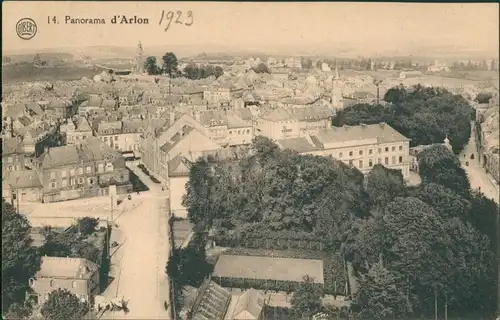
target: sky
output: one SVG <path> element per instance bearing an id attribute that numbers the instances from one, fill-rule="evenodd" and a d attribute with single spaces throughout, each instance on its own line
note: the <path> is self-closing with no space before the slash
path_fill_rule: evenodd
<path id="1" fill-rule="evenodd" d="M 302 2 L 280 3 L 172 2 L 41 2 L 2 2 L 2 38 L 4 51 L 29 50 L 52 48 L 91 46 L 116 46 L 133 47 L 140 39 L 144 46 L 192 45 L 222 45 L 229 48 L 245 50 L 256 50 L 275 49 L 281 46 L 316 47 L 321 50 L 349 47 L 368 52 L 379 52 L 389 48 L 402 50 L 433 46 L 468 48 L 497 55 L 499 50 L 499 4 L 470 4 L 348 3 Z M 193 22 L 191 26 L 172 23 L 167 31 L 159 23 L 162 11 L 182 11 L 182 19 L 187 21 L 188 10 L 192 12 Z M 21 40 L 16 33 L 16 22 L 25 17 L 30 17 L 37 23 L 37 35 L 30 40 Z M 123 15 L 149 18 L 150 25 L 112 25 L 109 20 L 115 15 Z M 106 25 L 73 25 L 63 23 L 66 15 L 76 18 L 106 18 Z M 60 24 L 47 24 L 47 18 L 56 16 Z"/>

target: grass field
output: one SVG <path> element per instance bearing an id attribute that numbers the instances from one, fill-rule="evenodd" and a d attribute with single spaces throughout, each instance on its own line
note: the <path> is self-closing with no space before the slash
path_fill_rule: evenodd
<path id="1" fill-rule="evenodd" d="M 38 81 L 54 81 L 61 80 L 63 81 L 78 80 L 84 77 L 91 78 L 98 73 L 102 72 L 102 70 L 96 69 L 91 67 L 87 68 L 74 66 L 50 67 L 44 68 L 39 68 L 27 63 L 26 64 L 6 65 L 2 66 L 2 84 L 9 84 L 17 82 Z"/>

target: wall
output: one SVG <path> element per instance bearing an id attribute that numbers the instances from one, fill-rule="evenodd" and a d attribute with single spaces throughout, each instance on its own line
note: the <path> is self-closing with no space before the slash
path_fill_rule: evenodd
<path id="1" fill-rule="evenodd" d="M 76 295 L 82 299 L 87 299 L 89 292 L 88 283 L 91 282 L 83 279 L 56 278 L 47 278 L 39 278 L 35 280 L 32 285 L 33 290 L 38 293 L 38 300 L 39 304 L 43 304 L 48 297 L 49 293 L 60 288 L 62 289 L 66 289 Z"/>
<path id="2" fill-rule="evenodd" d="M 185 186 L 189 179 L 188 177 L 171 177 L 169 183 L 170 207 L 171 214 L 176 217 L 187 219 L 187 212 L 186 208 L 182 204 L 182 198 L 186 192 Z"/>

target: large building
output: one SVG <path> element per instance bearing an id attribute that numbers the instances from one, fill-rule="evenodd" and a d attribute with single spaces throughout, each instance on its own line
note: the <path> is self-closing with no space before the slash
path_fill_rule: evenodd
<path id="1" fill-rule="evenodd" d="M 29 280 L 29 284 L 35 293 L 38 304 L 42 305 L 46 302 L 51 292 L 58 289 L 65 289 L 74 294 L 82 301 L 86 302 L 90 301 L 91 297 L 97 295 L 100 288 L 99 267 L 94 263 L 83 258 L 53 257 L 45 256 L 41 258 L 41 265 L 40 270 L 36 273 L 35 277 Z"/>
<path id="2" fill-rule="evenodd" d="M 410 162 L 409 153 L 409 144 L 410 140 L 385 123 L 378 124 L 353 126 L 334 127 L 321 131 L 317 134 L 299 138 L 285 139 L 278 140 L 277 142 L 280 147 L 286 149 L 292 149 L 304 154 L 309 154 L 325 156 L 331 156 L 357 168 L 366 175 L 375 164 L 380 164 L 388 168 L 400 170 L 406 179 L 409 175 L 409 166 Z"/>
<path id="3" fill-rule="evenodd" d="M 125 165 L 125 159 L 120 153 L 93 137 L 86 140 L 86 143 L 49 148 L 36 160 L 35 169 L 38 173 L 40 181 L 44 187 L 43 192 L 43 202 L 50 202 L 61 201 L 79 198 L 106 195 L 111 185 L 116 185 L 118 192 L 123 193 L 128 192 L 130 188 L 129 172 Z"/>

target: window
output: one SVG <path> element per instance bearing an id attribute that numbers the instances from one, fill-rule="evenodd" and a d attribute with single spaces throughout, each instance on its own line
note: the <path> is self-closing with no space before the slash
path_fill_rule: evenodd
<path id="1" fill-rule="evenodd" d="M 84 180 L 83 178 L 78 178 L 78 184 L 81 185 L 83 184 Z"/>
<path id="2" fill-rule="evenodd" d="M 116 142 L 118 140 L 118 136 L 115 136 L 114 139 Z"/>
<path id="3" fill-rule="evenodd" d="M 70 169 L 70 175 L 73 176 L 75 175 L 75 169 Z"/>
<path id="4" fill-rule="evenodd" d="M 369 159 L 369 167 L 372 167 L 373 165 L 373 160 L 371 159 Z"/>
<path id="5" fill-rule="evenodd" d="M 13 171 L 13 166 L 9 166 L 8 169 L 9 171 Z"/>
<path id="6" fill-rule="evenodd" d="M 55 179 L 56 177 L 56 176 L 55 172 L 50 172 L 50 177 L 51 179 Z"/>
<path id="7" fill-rule="evenodd" d="M 68 175 L 67 174 L 66 170 L 63 170 L 61 173 L 61 177 L 64 178 Z"/>
<path id="8" fill-rule="evenodd" d="M 353 156 L 353 151 L 350 151 L 349 154 L 349 156 Z"/>
<path id="9" fill-rule="evenodd" d="M 403 150 L 403 146 L 399 146 L 399 150 L 402 151 Z"/>
<path id="10" fill-rule="evenodd" d="M 78 168 L 78 174 L 81 175 L 84 173 L 83 167 L 79 167 L 81 168 Z"/>
<path id="11" fill-rule="evenodd" d="M 86 172 L 88 173 L 92 173 L 90 172 L 92 171 L 90 166 L 87 166 L 86 168 Z"/>
<path id="12" fill-rule="evenodd" d="M 89 185 L 93 185 L 93 179 L 92 178 L 88 178 L 87 182 L 88 182 Z"/>
<path id="13" fill-rule="evenodd" d="M 339 158 L 342 158 L 343 157 L 343 153 L 341 151 L 339 154 Z"/>
<path id="14" fill-rule="evenodd" d="M 359 160 L 359 167 L 360 169 L 363 168 L 363 161 L 361 160 Z"/>
<path id="15" fill-rule="evenodd" d="M 241 130 L 238 130 L 238 134 L 241 134 Z"/>
<path id="16" fill-rule="evenodd" d="M 67 185 L 67 180 L 65 179 L 63 179 L 61 185 L 62 183 L 62 187 L 66 187 Z"/>
<path id="17" fill-rule="evenodd" d="M 72 288 L 76 288 L 76 281 L 72 281 Z"/>
<path id="18" fill-rule="evenodd" d="M 231 136 L 233 132 L 231 131 L 229 131 L 229 133 Z"/>
<path id="19" fill-rule="evenodd" d="M 401 156 L 399 156 L 399 163 L 402 163 L 403 161 L 403 157 Z"/>
<path id="20" fill-rule="evenodd" d="M 359 155 L 363 155 L 363 150 L 359 150 Z"/>
<path id="21" fill-rule="evenodd" d="M 246 132 L 248 134 L 250 134 L 250 130 L 248 128 Z"/>
<path id="22" fill-rule="evenodd" d="M 7 157 L 6 163 L 7 162 L 8 163 L 12 163 L 13 162 L 13 158 L 11 157 Z"/>
<path id="23" fill-rule="evenodd" d="M 380 148 L 378 148 L 378 153 L 381 153 L 382 151 L 382 149 Z"/>
<path id="24" fill-rule="evenodd" d="M 369 149 L 369 153 L 368 151 L 369 155 L 371 155 L 373 154 L 373 149 Z"/>
<path id="25" fill-rule="evenodd" d="M 388 165 L 389 163 L 389 158 L 387 157 L 385 157 L 385 162 L 384 160 L 385 165 Z"/>
<path id="26" fill-rule="evenodd" d="M 378 158 L 378 164 L 381 164 L 382 163 L 381 158 Z"/>
<path id="27" fill-rule="evenodd" d="M 56 183 L 54 182 L 52 182 L 50 186 L 51 186 L 52 189 L 55 189 L 56 187 Z"/>
<path id="28" fill-rule="evenodd" d="M 394 145 L 392 148 L 393 153 L 396 149 L 396 147 Z"/>
<path id="29" fill-rule="evenodd" d="M 103 172 L 104 170 L 104 166 L 101 162 L 99 165 L 98 163 L 98 172 Z"/>
<path id="30" fill-rule="evenodd" d="M 387 147 L 385 147 L 385 152 L 388 152 L 389 150 L 389 148 Z"/>
<path id="31" fill-rule="evenodd" d="M 353 160 L 349 160 L 349 165 L 353 166 L 351 165 L 353 165 Z"/>
<path id="32" fill-rule="evenodd" d="M 396 157 L 394 156 L 392 156 L 392 164 L 395 164 L 396 162 Z"/>

